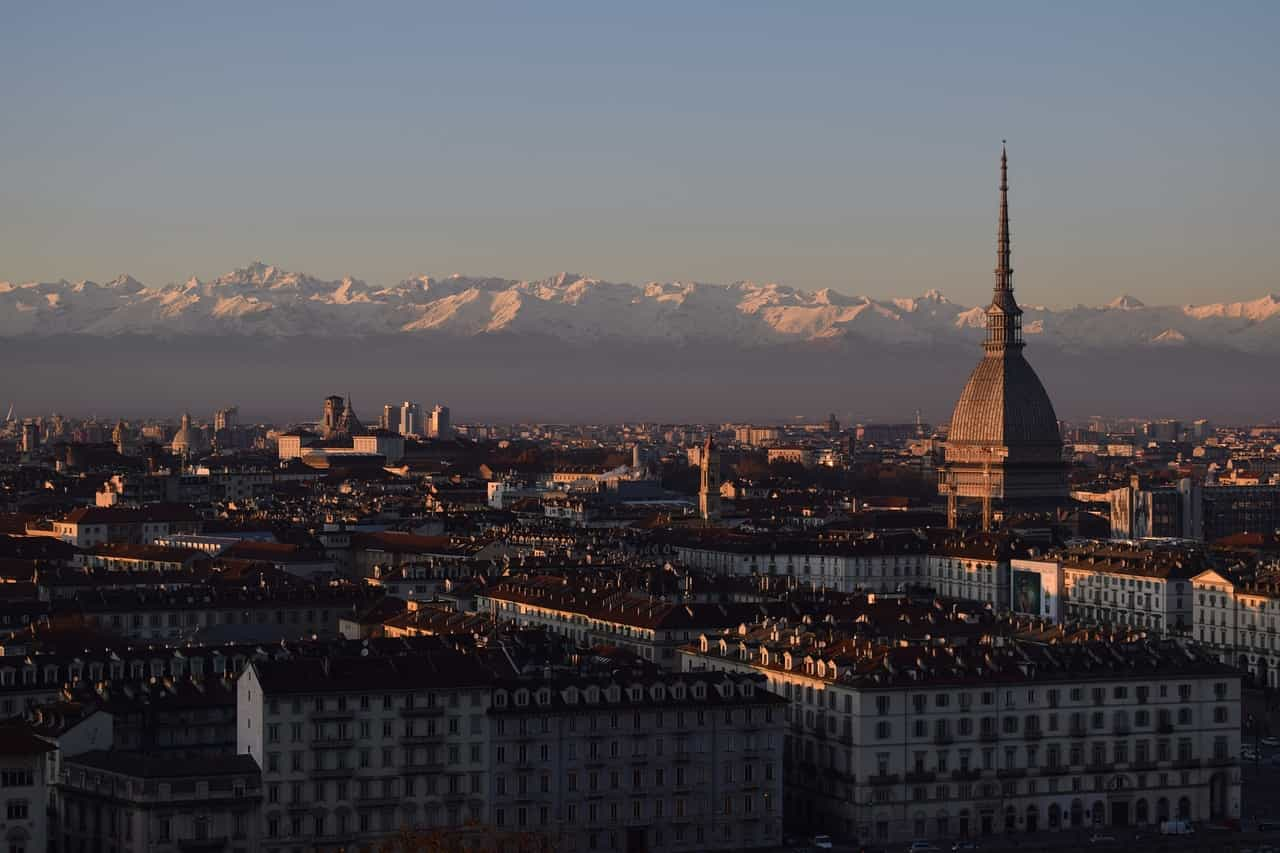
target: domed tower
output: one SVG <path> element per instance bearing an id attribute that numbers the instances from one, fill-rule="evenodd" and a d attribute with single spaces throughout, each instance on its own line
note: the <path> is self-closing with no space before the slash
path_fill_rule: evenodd
<path id="1" fill-rule="evenodd" d="M 1036 510 L 1060 506 L 1067 501 L 1068 488 L 1061 436 L 1054 408 L 1040 380 L 1023 355 L 1022 312 L 1014 298 L 1008 206 L 1007 153 L 1002 149 L 997 261 L 993 299 L 987 311 L 983 358 L 973 371 L 954 409 L 944 450 L 946 459 L 940 473 L 939 492 L 947 496 L 949 525 L 956 527 L 958 499 L 970 498 L 983 500 L 983 528 L 990 529 L 994 508 Z"/>
<path id="2" fill-rule="evenodd" d="M 170 449 L 174 454 L 185 458 L 197 452 L 199 448 L 199 443 L 196 431 L 192 425 L 189 413 L 184 413 L 181 418 L 180 426 L 171 442 Z"/>

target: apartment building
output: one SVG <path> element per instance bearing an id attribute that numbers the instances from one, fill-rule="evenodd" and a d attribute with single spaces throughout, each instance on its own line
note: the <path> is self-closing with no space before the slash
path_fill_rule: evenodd
<path id="1" fill-rule="evenodd" d="M 661 851 L 743 850 L 775 847 L 782 841 L 782 754 L 784 701 L 765 690 L 763 680 L 753 674 L 619 674 L 607 675 L 555 675 L 550 678 L 501 680 L 495 684 L 490 711 L 492 744 L 490 768 L 491 821 L 498 830 L 534 831 L 558 851 L 630 850 Z"/>
<path id="2" fill-rule="evenodd" d="M 760 605 L 740 603 L 683 602 L 661 599 L 616 585 L 607 587 L 601 578 L 550 575 L 504 579 L 484 589 L 476 598 L 477 611 L 490 615 L 497 622 L 544 629 L 587 646 L 605 645 L 627 649 L 644 659 L 673 669 L 679 665 L 674 651 L 706 631 L 716 631 L 760 618 Z"/>
<path id="3" fill-rule="evenodd" d="M 1163 634 L 1184 635 L 1190 630 L 1193 620 L 1193 591 L 1191 579 L 1206 566 L 1202 553 L 1180 548 L 1140 547 L 1098 544 L 1069 549 L 1058 555 L 1062 573 L 1063 609 L 1065 618 L 1106 625 L 1125 625 Z"/>
<path id="4" fill-rule="evenodd" d="M 261 765 L 264 796 L 261 833 L 263 850 L 282 853 L 300 845 L 318 851 L 345 849 L 387 838 L 402 827 L 452 827 L 489 820 L 489 736 L 487 715 L 495 673 L 512 672 L 500 654 L 465 654 L 444 649 L 426 650 L 393 656 L 316 657 L 252 662 L 237 680 L 238 727 L 236 752 L 253 757 Z"/>
<path id="5" fill-rule="evenodd" d="M 55 837 L 63 850 L 144 850 L 150 853 L 250 853 L 258 850 L 259 813 L 261 806 L 260 773 L 257 764 L 247 755 L 229 755 L 195 760 L 158 758 L 138 753 L 93 750 L 64 760 L 59 789 L 60 813 Z"/>
<path id="6" fill-rule="evenodd" d="M 785 754 L 786 815 L 790 827 L 880 842 L 1154 824 L 1175 817 L 1198 820 L 1240 817 L 1240 675 L 1205 653 L 1174 642 L 1073 641 L 1065 633 L 1052 643 L 1014 640 L 958 643 L 875 643 L 865 639 L 821 640 L 812 632 L 763 625 L 718 636 L 708 635 L 679 652 L 686 671 L 756 672 L 765 675 L 770 690 L 788 700 Z"/>
<path id="7" fill-rule="evenodd" d="M 1197 574 L 1192 580 L 1194 591 L 1194 617 L 1193 636 L 1226 663 L 1238 667 L 1253 685 L 1268 688 L 1280 687 L 1280 641 L 1277 633 L 1280 616 L 1280 586 L 1273 577 L 1242 578 L 1226 570 L 1210 570 Z"/>
<path id="8" fill-rule="evenodd" d="M 891 591 L 903 584 L 918 583 L 927 575 L 928 549 L 926 541 L 916 534 L 877 535 L 858 539 L 825 539 L 814 536 L 757 537 L 715 530 L 682 532 L 671 543 L 677 563 L 714 574 L 743 576 L 772 575 L 793 577 L 800 584 L 834 589 L 842 592 L 869 591 Z"/>
<path id="9" fill-rule="evenodd" d="M 54 744 L 34 734 L 28 726 L 7 722 L 0 726 L 0 797 L 3 801 L 2 825 L 4 842 L 11 853 L 38 853 L 49 848 L 50 818 L 48 808 L 53 771 L 56 766 L 56 748 Z"/>
<path id="10" fill-rule="evenodd" d="M 144 544 L 174 533 L 197 533 L 202 525 L 195 511 L 189 507 L 175 504 L 154 504 L 142 508 L 108 507 L 81 507 L 52 522 L 52 534 L 63 541 L 84 548 L 110 543 Z"/>
<path id="11" fill-rule="evenodd" d="M 781 840 L 783 700 L 766 690 L 757 674 L 680 674 L 646 663 L 627 670 L 540 668 L 537 675 L 520 675 L 505 651 L 485 645 L 460 652 L 443 642 L 419 639 L 395 652 L 400 641 L 357 645 L 369 653 L 251 661 L 238 681 L 238 752 L 261 762 L 264 799 L 260 831 L 264 851 L 334 851 L 383 841 L 404 827 L 426 833 L 482 826 L 499 835 L 530 835 L 556 850 L 734 850 L 776 846 Z"/>
<path id="12" fill-rule="evenodd" d="M 230 632 L 234 625 L 247 632 L 252 629 L 293 639 L 314 635 L 329 637 L 338 635 L 340 618 L 352 614 L 372 600 L 372 594 L 353 585 L 327 586 L 294 584 L 277 586 L 241 587 L 211 585 L 197 589 L 158 590 L 136 589 L 102 589 L 78 593 L 74 598 L 54 602 L 54 614 L 80 616 L 86 623 L 133 640 L 188 640 L 200 632 L 217 628 Z"/>
<path id="13" fill-rule="evenodd" d="M 958 535 L 947 532 L 930 539 L 914 532 L 871 534 L 856 538 L 808 536 L 755 537 L 721 531 L 683 533 L 671 544 L 678 563 L 714 574 L 735 576 L 772 575 L 794 578 L 801 586 L 823 587 L 843 592 L 892 592 L 906 586 L 925 585 L 935 588 L 940 595 L 986 602 L 1001 610 L 1010 607 L 1010 559 L 1020 554 L 1007 537 L 985 534 Z"/>

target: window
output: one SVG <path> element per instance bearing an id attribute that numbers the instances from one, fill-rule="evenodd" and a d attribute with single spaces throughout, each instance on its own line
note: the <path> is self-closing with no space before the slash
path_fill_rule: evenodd
<path id="1" fill-rule="evenodd" d="M 29 814 L 29 803 L 26 799 L 8 800 L 6 812 L 8 820 L 24 820 L 28 818 Z"/>

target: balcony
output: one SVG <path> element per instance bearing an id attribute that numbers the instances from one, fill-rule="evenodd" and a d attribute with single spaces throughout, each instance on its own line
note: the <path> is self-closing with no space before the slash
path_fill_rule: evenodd
<path id="1" fill-rule="evenodd" d="M 1126 723 L 1118 723 L 1113 726 L 1113 734 L 1123 736 L 1131 733 L 1131 727 Z"/>
<path id="2" fill-rule="evenodd" d="M 1233 766 L 1237 764 L 1237 760 L 1229 756 L 1224 757 L 1208 759 L 1204 762 L 1206 766 L 1217 767 L 1222 767 Z"/>
<path id="3" fill-rule="evenodd" d="M 310 743 L 313 750 L 335 749 L 346 749 L 354 746 L 355 739 L 349 736 L 347 737 L 336 737 L 314 740 Z"/>
<path id="4" fill-rule="evenodd" d="M 998 732 L 991 730 L 984 730 L 979 733 L 979 740 L 985 742 L 994 742 L 999 740 L 999 736 Z"/>
<path id="5" fill-rule="evenodd" d="M 972 769 L 964 770 L 960 769 L 951 772 L 951 778 L 956 781 L 975 781 L 981 777 L 981 771 L 977 769 Z"/>
<path id="6" fill-rule="evenodd" d="M 315 722 L 330 721 L 346 721 L 353 720 L 356 716 L 354 710 L 328 710 L 324 711 L 314 711 L 308 714 L 308 719 Z"/>
<path id="7" fill-rule="evenodd" d="M 936 745 L 949 745 L 955 742 L 951 734 L 947 733 L 937 733 L 932 737 L 932 742 Z"/>
<path id="8" fill-rule="evenodd" d="M 1058 766 L 1053 766 L 1041 768 L 1040 775 L 1045 776 L 1062 776 L 1067 775 L 1070 771 L 1069 767 L 1062 765 L 1056 765 Z"/>
<path id="9" fill-rule="evenodd" d="M 867 784 L 873 786 L 884 786 L 897 784 L 899 780 L 898 774 L 877 774 L 868 777 Z"/>
<path id="10" fill-rule="evenodd" d="M 438 706 L 431 706 L 419 707 L 415 706 L 410 708 L 402 708 L 398 711 L 401 717 L 417 717 L 442 716 L 446 710 L 442 707 Z"/>
<path id="11" fill-rule="evenodd" d="M 1085 772 L 1095 774 L 1103 774 L 1113 772 L 1115 768 L 1115 765 L 1105 762 L 1096 762 L 1086 765 Z"/>
<path id="12" fill-rule="evenodd" d="M 1135 771 L 1150 771 L 1156 769 L 1156 763 L 1148 760 L 1144 760 L 1142 761 L 1135 761 L 1130 764 L 1130 770 Z"/>
<path id="13" fill-rule="evenodd" d="M 1024 778 L 1027 774 L 1026 769 L 1018 768 L 1005 768 L 997 771 L 997 778 L 1002 779 L 1015 779 Z"/>
<path id="14" fill-rule="evenodd" d="M 905 774 L 905 781 L 910 784 L 933 783 L 937 777 L 935 772 L 921 771 L 917 772 L 913 771 Z"/>
<path id="15" fill-rule="evenodd" d="M 200 851 L 222 851 L 229 845 L 229 838 L 224 836 L 204 838 L 191 838 L 179 839 L 177 843 L 178 849 L 184 851 L 191 851 L 191 853 L 200 853 Z"/>
<path id="16" fill-rule="evenodd" d="M 1075 738 L 1082 738 L 1087 737 L 1087 731 L 1083 724 L 1072 723 L 1069 727 L 1068 732 L 1070 737 Z"/>
<path id="17" fill-rule="evenodd" d="M 403 801 L 400 797 L 377 794 L 370 794 L 368 795 L 359 797 L 357 801 L 360 806 L 375 806 L 398 805 Z"/>
<path id="18" fill-rule="evenodd" d="M 420 772 L 440 772 L 444 771 L 446 767 L 446 763 L 442 761 L 436 761 L 427 760 L 423 761 L 409 761 L 402 765 L 401 770 L 405 771 Z"/>
<path id="19" fill-rule="evenodd" d="M 1200 767 L 1202 763 L 1200 759 L 1185 759 L 1174 761 L 1172 765 L 1174 769 L 1195 769 Z"/>
<path id="20" fill-rule="evenodd" d="M 1037 728 L 1024 729 L 1023 736 L 1024 740 L 1039 740 L 1043 738 L 1044 734 L 1042 730 Z"/>
<path id="21" fill-rule="evenodd" d="M 1172 734 L 1174 730 L 1173 724 L 1167 721 L 1165 722 L 1160 722 L 1156 727 L 1156 732 L 1159 734 Z"/>
<path id="22" fill-rule="evenodd" d="M 355 768 L 343 767 L 344 768 L 321 769 L 314 769 L 310 771 L 311 778 L 319 779 L 338 779 L 349 778 L 356 772 Z"/>

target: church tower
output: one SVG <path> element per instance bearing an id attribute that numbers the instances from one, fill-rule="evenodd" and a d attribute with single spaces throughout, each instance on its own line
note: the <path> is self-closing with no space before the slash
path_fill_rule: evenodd
<path id="1" fill-rule="evenodd" d="M 704 521 L 711 522 L 720 519 L 720 452 L 713 439 L 709 434 L 704 444 L 701 456 L 701 474 L 699 496 L 699 508 L 700 516 Z"/>
<path id="2" fill-rule="evenodd" d="M 957 500 L 964 498 L 982 500 L 984 529 L 990 529 L 995 510 L 1036 511 L 1062 506 L 1069 496 L 1062 442 L 1054 408 L 1037 374 L 1023 356 L 1022 311 L 1014 298 L 1008 202 L 1007 153 L 1002 149 L 1000 168 L 1000 195 L 994 292 L 987 311 L 983 358 L 973 371 L 955 407 L 944 448 L 945 462 L 940 474 L 939 492 L 947 497 L 949 526 L 957 526 Z"/>

